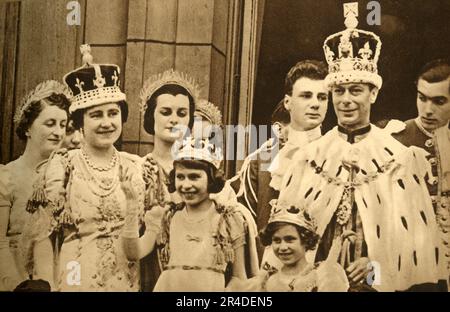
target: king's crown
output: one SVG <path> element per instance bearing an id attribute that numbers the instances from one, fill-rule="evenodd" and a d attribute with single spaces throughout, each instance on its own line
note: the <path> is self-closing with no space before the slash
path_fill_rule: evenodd
<path id="1" fill-rule="evenodd" d="M 347 29 L 327 37 L 323 46 L 325 57 L 329 67 L 329 74 L 326 80 L 328 85 L 356 82 L 366 83 L 370 83 L 381 89 L 382 79 L 378 74 L 377 63 L 380 55 L 381 47 L 381 41 L 379 37 L 372 32 L 358 29 L 356 27 L 358 23 L 357 16 L 357 3 L 348 3 L 344 5 L 345 24 Z"/>

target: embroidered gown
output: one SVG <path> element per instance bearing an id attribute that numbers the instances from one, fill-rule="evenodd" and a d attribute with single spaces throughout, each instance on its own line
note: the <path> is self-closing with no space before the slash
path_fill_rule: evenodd
<path id="1" fill-rule="evenodd" d="M 119 182 L 119 165 L 136 169 L 132 184 L 139 194 L 141 217 L 143 212 L 143 191 L 144 187 L 137 162 L 141 159 L 126 153 L 116 151 L 116 159 L 115 163 L 101 181 L 81 150 L 76 150 L 61 154 L 56 154 L 49 163 L 44 177 L 45 181 L 45 191 L 48 202 L 46 209 L 38 211 L 32 214 L 32 218 L 38 219 L 37 224 L 41 229 L 45 227 L 49 228 L 48 232 L 36 229 L 30 235 L 39 240 L 56 233 L 55 251 L 59 256 L 56 265 L 56 289 L 62 291 L 138 291 L 140 287 L 139 282 L 139 263 L 127 261 L 123 251 L 120 236 L 126 214 L 126 199 Z M 43 213 L 51 217 L 48 219 L 42 218 Z"/>
<path id="2" fill-rule="evenodd" d="M 0 209 L 9 209 L 10 214 L 9 217 L 8 227 L 5 239 L 0 241 L 0 291 L 6 291 L 17 285 L 9 285 L 7 284 L 20 282 L 28 278 L 27 271 L 25 265 L 26 263 L 24 254 L 19 246 L 21 242 L 21 236 L 27 216 L 26 207 L 28 199 L 31 197 L 33 190 L 33 185 L 37 178 L 40 165 L 34 169 L 26 167 L 21 157 L 4 166 L 0 165 Z"/>
<path id="3" fill-rule="evenodd" d="M 226 269 L 234 260 L 234 251 L 245 244 L 246 226 L 243 216 L 231 206 L 226 207 L 215 203 L 201 220 L 192 220 L 183 204 L 169 211 L 163 220 L 163 229 L 160 238 L 157 243 L 163 265 L 163 271 L 155 287 L 155 291 L 187 291 L 194 292 L 225 291 L 225 275 Z"/>

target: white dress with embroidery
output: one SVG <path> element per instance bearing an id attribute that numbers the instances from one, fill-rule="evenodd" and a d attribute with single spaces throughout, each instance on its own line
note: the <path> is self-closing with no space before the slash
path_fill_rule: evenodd
<path id="1" fill-rule="evenodd" d="M 119 166 L 113 166 L 109 190 L 98 188 L 99 182 L 91 175 L 92 171 L 82 154 L 81 150 L 69 151 L 67 156 L 56 155 L 49 164 L 45 177 L 46 181 L 45 188 L 47 196 L 51 204 L 46 210 L 48 214 L 54 205 L 51 231 L 64 230 L 64 241 L 61 247 L 56 275 L 56 288 L 61 291 L 139 291 L 139 266 L 137 262 L 128 261 L 123 251 L 120 236 L 126 214 L 126 200 L 119 181 Z M 139 172 L 139 161 L 129 154 L 118 151 L 118 158 L 123 167 L 130 167 Z M 143 192 L 144 186 L 141 178 L 141 174 L 137 173 L 134 177 L 133 185 L 140 195 L 140 204 L 139 211 L 143 211 Z M 64 189 L 64 181 L 68 165 L 72 168 L 66 189 Z M 54 212 L 59 209 L 63 210 L 59 213 Z"/>
<path id="2" fill-rule="evenodd" d="M 189 216 L 185 208 L 175 213 L 170 223 L 170 238 L 169 243 L 170 255 L 170 259 L 166 268 L 160 276 L 155 287 L 154 291 L 160 292 L 169 291 L 187 291 L 192 292 L 221 291 L 225 291 L 225 277 L 226 261 L 221 264 L 217 264 L 217 248 L 214 237 L 216 235 L 221 215 L 213 208 L 206 214 L 204 218 L 198 221 L 192 220 Z M 245 236 L 244 227 L 244 220 L 238 213 L 234 213 L 232 218 L 229 218 L 230 224 L 229 228 L 232 248 L 235 249 L 243 245 Z M 224 221 L 220 230 L 225 237 L 227 235 Z"/>

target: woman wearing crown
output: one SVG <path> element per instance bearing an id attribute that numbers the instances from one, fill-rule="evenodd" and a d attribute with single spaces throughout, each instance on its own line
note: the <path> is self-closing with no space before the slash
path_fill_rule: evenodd
<path id="1" fill-rule="evenodd" d="M 123 172 L 135 172 L 131 183 L 138 194 L 134 208 L 139 212 L 143 211 L 143 193 L 144 187 L 139 169 L 140 158 L 116 150 L 113 144 L 119 139 L 122 129 L 122 123 L 126 121 L 128 113 L 125 94 L 119 88 L 119 67 L 115 65 L 94 64 L 87 45 L 81 47 L 84 65 L 66 75 L 64 80 L 71 90 L 72 94 L 70 110 L 75 128 L 80 129 L 83 134 L 83 144 L 81 148 L 55 154 L 50 160 L 44 173 L 42 190 L 36 189 L 33 198 L 29 201 L 30 222 L 39 225 L 39 229 L 32 225 L 28 234 L 33 243 L 26 250 L 30 252 L 29 258 L 35 261 L 29 266 L 36 271 L 49 271 L 48 267 L 55 263 L 54 288 L 61 291 L 139 291 L 139 264 L 126 260 L 119 237 L 125 221 L 126 213 L 126 204 L 125 195 L 120 185 Z M 50 241 L 54 241 L 55 262 L 53 262 L 53 253 L 40 249 L 41 241 Z"/>
<path id="2" fill-rule="evenodd" d="M 67 111 L 70 104 L 66 96 L 66 90 L 64 86 L 56 81 L 50 80 L 40 84 L 24 98 L 16 113 L 14 120 L 16 124 L 16 133 L 21 140 L 26 142 L 25 150 L 19 158 L 4 166 L 0 165 L 0 291 L 12 290 L 22 281 L 29 278 L 25 268 L 25 261 L 24 256 L 19 248 L 20 242 L 19 238 L 23 230 L 26 217 L 26 204 L 33 191 L 33 184 L 36 180 L 40 166 L 60 144 L 64 137 L 67 120 Z"/>
<path id="3" fill-rule="evenodd" d="M 145 234 L 139 239 L 137 233 L 137 222 L 133 224 L 127 225 L 130 230 L 128 237 L 125 241 L 126 253 L 129 259 L 134 260 L 144 257 L 156 246 L 159 253 L 163 271 L 158 280 L 154 291 L 223 291 L 229 278 L 246 278 L 244 255 L 244 249 L 246 233 L 246 224 L 242 215 L 233 205 L 225 205 L 211 199 L 210 194 L 220 192 L 225 184 L 219 170 L 221 159 L 221 150 L 217 148 L 206 139 L 187 137 L 182 143 L 174 145 L 174 156 L 173 169 L 170 173 L 168 190 L 172 193 L 176 192 L 182 199 L 180 204 L 170 203 L 164 207 L 154 207 L 150 212 L 157 210 L 163 217 L 161 222 L 147 223 Z M 132 188 L 128 186 L 126 192 L 131 200 L 134 196 Z"/>

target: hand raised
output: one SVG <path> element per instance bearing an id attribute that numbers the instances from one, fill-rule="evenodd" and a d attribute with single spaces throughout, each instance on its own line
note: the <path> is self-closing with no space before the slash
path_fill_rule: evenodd
<path id="1" fill-rule="evenodd" d="M 128 167 L 124 168 L 121 164 L 119 170 L 119 178 L 121 183 L 121 187 L 128 201 L 129 200 L 137 200 L 138 196 L 137 192 L 136 191 L 133 187 L 132 182 L 133 172 Z"/>

